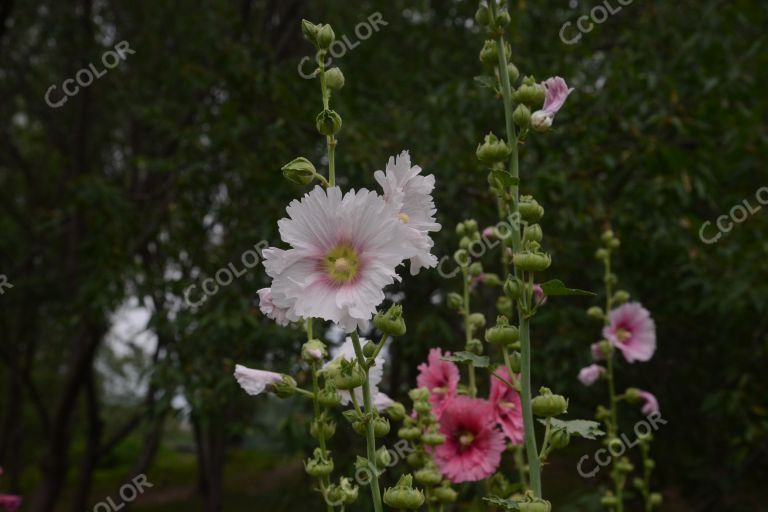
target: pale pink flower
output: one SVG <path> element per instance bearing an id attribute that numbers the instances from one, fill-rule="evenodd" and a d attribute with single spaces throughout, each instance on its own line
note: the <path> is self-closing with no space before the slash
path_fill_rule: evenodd
<path id="1" fill-rule="evenodd" d="M 542 288 L 540 284 L 534 284 L 533 289 L 533 294 L 534 304 L 537 306 L 543 305 L 547 302 L 547 297 Z"/>
<path id="2" fill-rule="evenodd" d="M 494 408 L 488 401 L 461 396 L 457 396 L 448 402 L 440 419 L 440 432 L 446 436 L 446 442 L 436 447 L 434 454 L 434 459 L 445 477 L 455 483 L 485 479 L 496 471 L 500 463 L 502 453 L 505 449 L 504 435 L 496 427 Z"/>
<path id="3" fill-rule="evenodd" d="M 263 288 L 257 291 L 259 298 L 259 306 L 262 313 L 269 318 L 273 320 L 280 326 L 287 326 L 290 321 L 296 321 L 299 319 L 293 316 L 288 308 L 281 308 L 276 306 L 273 302 L 271 288 Z"/>
<path id="4" fill-rule="evenodd" d="M 519 393 L 508 385 L 495 377 L 491 377 L 491 386 L 489 400 L 494 407 L 496 421 L 512 444 L 522 444 L 524 437 L 524 429 L 521 400 Z M 509 371 L 506 367 L 500 367 L 494 372 L 499 376 L 511 383 L 512 381 Z"/>
<path id="5" fill-rule="evenodd" d="M 379 391 L 373 398 L 373 403 L 376 408 L 379 412 L 384 412 L 388 408 L 395 403 L 393 399 L 384 393 Z"/>
<path id="6" fill-rule="evenodd" d="M 6 512 L 13 512 L 17 510 L 20 506 L 22 502 L 22 496 L 4 494 L 0 494 L 0 507 Z"/>
<path id="7" fill-rule="evenodd" d="M 556 113 L 561 109 L 569 95 L 574 89 L 568 87 L 564 79 L 560 77 L 551 77 L 543 82 L 546 92 L 543 108 L 533 113 L 531 117 L 531 124 L 534 129 L 541 131 L 547 130 L 552 124 Z"/>
<path id="8" fill-rule="evenodd" d="M 609 318 L 609 324 L 603 329 L 603 335 L 610 341 L 612 345 L 621 350 L 626 360 L 631 363 L 637 361 L 649 361 L 656 350 L 656 337 L 655 324 L 648 311 L 641 304 L 634 302 L 629 302 L 611 311 Z"/>
<path id="9" fill-rule="evenodd" d="M 450 356 L 450 351 L 443 354 L 440 348 L 432 348 L 428 355 L 428 362 L 420 364 L 418 367 L 417 386 L 429 389 L 430 393 L 430 402 L 433 407 L 433 414 L 439 418 L 443 409 L 449 400 L 455 396 L 460 377 L 460 373 L 458 368 L 453 362 L 442 360 L 443 355 Z"/>
<path id="10" fill-rule="evenodd" d="M 238 364 L 235 369 L 234 375 L 239 385 L 250 395 L 258 395 L 264 392 L 270 386 L 278 382 L 282 381 L 283 377 L 281 374 L 268 371 L 252 369 L 246 367 Z"/>
<path id="11" fill-rule="evenodd" d="M 603 367 L 596 364 L 591 365 L 581 369 L 578 375 L 578 379 L 586 386 L 590 386 L 598 380 L 603 374 L 606 370 Z"/>
<path id="12" fill-rule="evenodd" d="M 389 158 L 385 171 L 376 171 L 373 176 L 382 188 L 385 201 L 393 206 L 396 211 L 395 215 L 406 227 L 406 238 L 414 253 L 410 257 L 410 273 L 415 276 L 422 268 L 431 268 L 437 265 L 437 257 L 430 253 L 434 243 L 429 233 L 439 231 L 442 227 L 435 220 L 436 209 L 432 195 L 435 183 L 434 175 L 421 176 L 422 169 L 418 166 L 411 166 L 409 151 L 403 151 L 398 156 Z"/>
<path id="13" fill-rule="evenodd" d="M 287 309 L 287 317 L 318 318 L 339 323 L 347 332 L 366 327 L 376 308 L 385 298 L 384 287 L 399 279 L 395 269 L 403 260 L 413 256 L 414 250 L 408 244 L 404 226 L 398 219 L 391 206 L 375 193 L 367 190 L 351 191 L 343 195 L 338 186 L 325 189 L 318 186 L 299 200 L 292 201 L 286 210 L 289 217 L 278 222 L 281 239 L 292 246 L 287 250 L 269 248 L 263 252 L 265 269 L 273 279 L 271 288 L 273 305 Z"/>
<path id="14" fill-rule="evenodd" d="M 601 342 L 594 342 L 590 347 L 591 353 L 593 360 L 598 361 L 605 360 L 606 357 L 601 348 Z"/>
<path id="15" fill-rule="evenodd" d="M 380 352 L 375 359 L 375 364 L 369 369 L 368 378 L 372 400 L 379 410 L 385 409 L 390 404 L 387 404 L 387 399 L 392 400 L 385 395 L 382 397 L 378 396 L 384 394 L 380 392 L 378 387 L 383 378 L 383 368 L 385 361 L 384 355 Z M 351 337 L 347 337 L 344 343 L 339 348 L 335 350 L 333 359 L 325 364 L 322 368 L 327 368 L 333 365 L 337 365 L 341 359 L 351 362 L 357 361 L 357 357 L 354 349 L 354 345 Z M 345 390 L 338 390 L 341 400 L 341 405 L 352 405 L 352 399 L 349 391 Z M 355 398 L 361 406 L 363 403 L 363 393 L 362 386 L 354 389 Z M 361 349 L 367 342 L 366 338 L 360 338 Z M 377 407 L 380 405 L 384 406 L 381 408 Z"/>
<path id="16" fill-rule="evenodd" d="M 641 409 L 642 414 L 647 416 L 660 410 L 658 402 L 656 398 L 652 393 L 645 391 L 640 390 L 639 394 L 644 403 Z"/>

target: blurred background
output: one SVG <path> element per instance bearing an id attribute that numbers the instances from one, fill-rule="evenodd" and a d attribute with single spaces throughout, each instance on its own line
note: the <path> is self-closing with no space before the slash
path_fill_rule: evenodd
<path id="1" fill-rule="evenodd" d="M 473 21 L 476 1 L 133 0 L 1 1 L 0 9 L 0 297 L 0 491 L 24 495 L 23 512 L 84 511 L 109 498 L 120 507 L 119 488 L 142 473 L 153 486 L 123 509 L 154 511 L 322 510 L 299 461 L 315 443 L 307 433 L 311 411 L 303 401 L 245 396 L 232 377 L 234 362 L 307 377 L 297 360 L 302 332 L 280 328 L 259 313 L 255 292 L 268 283 L 262 265 L 245 269 L 241 256 L 261 242 L 277 244 L 276 224 L 289 200 L 304 192 L 281 177 L 280 166 L 302 154 L 324 169 L 324 145 L 312 123 L 321 106 L 318 82 L 305 79 L 313 49 L 301 36 L 300 19 L 331 23 L 344 44 L 333 64 L 342 68 L 347 84 L 333 101 L 344 122 L 337 151 L 337 170 L 343 187 L 374 187 L 373 173 L 404 148 L 437 182 L 435 197 L 443 229 L 436 237 L 436 255 L 451 255 L 456 244 L 453 226 L 471 214 L 484 227 L 496 219 L 495 205 L 473 151 L 485 132 L 504 133 L 502 103 L 472 79 L 482 71 L 477 57 L 485 36 Z M 651 362 L 620 367 L 619 386 L 634 385 L 657 394 L 667 424 L 656 434 L 654 484 L 665 496 L 664 511 L 765 510 L 768 444 L 768 214 L 767 132 L 768 4 L 757 0 L 653 2 L 605 0 L 513 0 L 512 58 L 523 75 L 561 76 L 576 88 L 549 134 L 529 138 L 522 156 L 523 193 L 533 193 L 548 212 L 542 222 L 554 263 L 545 277 L 598 292 L 603 269 L 593 257 L 601 231 L 610 225 L 623 242 L 614 264 L 622 286 L 652 311 L 658 330 L 658 351 Z M 461 284 L 430 270 L 390 290 L 405 305 L 408 334 L 390 346 L 383 390 L 402 401 L 430 347 L 462 348 L 461 323 L 442 299 Z M 571 416 L 589 418 L 604 397 L 600 388 L 583 388 L 575 378 L 600 330 L 584 313 L 592 299 L 551 299 L 534 323 L 535 388 L 544 383 L 571 396 Z M 557 511 L 599 510 L 598 496 L 608 474 L 585 480 L 575 471 L 578 458 L 597 449 L 595 442 L 575 441 L 545 468 L 545 490 Z M 342 420 L 331 446 L 348 475 L 364 442 Z M 205 297 L 201 282 L 232 266 L 241 274 Z M 593 11 L 598 22 L 579 30 L 578 18 Z M 484 313 L 493 316 L 493 292 L 488 291 Z M 469 485 L 460 488 L 468 502 L 478 493 Z M 641 417 L 625 411 L 627 431 Z M 391 486 L 399 468 L 382 477 Z"/>

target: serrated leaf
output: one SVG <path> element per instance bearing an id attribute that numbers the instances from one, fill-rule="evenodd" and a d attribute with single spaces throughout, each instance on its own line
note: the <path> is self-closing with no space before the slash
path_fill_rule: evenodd
<path id="1" fill-rule="evenodd" d="M 449 356 L 444 356 L 441 358 L 442 360 L 460 363 L 473 363 L 477 367 L 487 367 L 489 364 L 489 358 L 486 356 L 481 356 L 470 352 L 464 351 L 460 351 L 462 352 L 457 352 Z"/>
<path id="2" fill-rule="evenodd" d="M 502 170 L 495 169 L 491 171 L 491 172 L 495 179 L 501 183 L 505 188 L 510 188 L 510 187 L 519 185 L 520 181 L 519 178 L 516 178 L 507 172 Z"/>
<path id="3" fill-rule="evenodd" d="M 495 91 L 496 86 L 496 82 L 495 78 L 490 76 L 484 75 L 476 76 L 475 75 L 474 79 L 481 87 L 488 88 Z"/>
<path id="4" fill-rule="evenodd" d="M 514 500 L 510 499 L 506 499 L 496 496 L 489 496 L 487 497 L 483 497 L 482 499 L 491 503 L 498 506 L 502 507 L 506 510 L 519 510 L 519 504 Z"/>
<path id="5" fill-rule="evenodd" d="M 597 422 L 589 420 L 579 420 L 581 419 L 563 421 L 555 418 L 550 419 L 553 428 L 565 429 L 570 435 L 577 435 L 586 439 L 594 440 L 606 433 L 599 429 L 601 425 Z M 542 424 L 546 424 L 545 420 L 539 420 Z"/>
<path id="6" fill-rule="evenodd" d="M 551 280 L 540 285 L 545 295 L 550 296 L 595 296 L 596 294 L 592 292 L 578 289 L 568 288 L 561 280 Z"/>

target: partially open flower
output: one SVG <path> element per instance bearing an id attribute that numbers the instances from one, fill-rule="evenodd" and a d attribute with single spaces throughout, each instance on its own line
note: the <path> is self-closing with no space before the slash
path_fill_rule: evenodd
<path id="1" fill-rule="evenodd" d="M 648 311 L 636 302 L 629 302 L 611 311 L 609 317 L 609 324 L 603 329 L 603 334 L 611 343 L 615 347 L 621 351 L 628 362 L 632 363 L 636 361 L 649 361 L 656 350 L 656 335 L 655 324 Z"/>

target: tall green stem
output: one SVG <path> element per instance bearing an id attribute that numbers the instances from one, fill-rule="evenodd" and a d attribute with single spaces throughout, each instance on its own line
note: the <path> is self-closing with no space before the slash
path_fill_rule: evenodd
<path id="1" fill-rule="evenodd" d="M 358 334 L 355 330 L 351 335 L 356 356 L 359 364 L 364 371 L 365 375 L 363 386 L 363 398 L 365 412 L 367 416 L 366 428 L 367 458 L 372 470 L 370 484 L 374 507 L 375 512 L 383 512 L 381 494 L 379 489 L 378 470 L 376 467 L 376 448 L 373 419 L 376 413 L 372 403 L 371 390 L 368 376 L 369 370 L 366 360 L 363 354 Z"/>
<path id="2" fill-rule="evenodd" d="M 615 438 L 618 433 L 618 420 L 617 401 L 615 389 L 614 368 L 614 355 L 615 351 L 612 346 L 606 358 L 606 378 L 608 383 L 610 411 L 610 419 L 608 427 L 609 438 Z M 605 282 L 606 298 L 604 325 L 608 325 L 609 321 L 609 315 L 612 309 L 613 300 L 611 266 L 611 253 L 609 251 L 605 259 L 604 282 Z M 616 508 L 616 512 L 623 512 L 623 495 L 624 477 L 620 472 L 617 466 L 618 461 L 615 456 L 612 460 L 612 468 L 611 475 L 614 482 L 614 491 L 617 502 Z"/>
<path id="3" fill-rule="evenodd" d="M 324 458 L 328 456 L 324 429 L 320 422 L 322 414 L 318 396 L 320 391 L 319 384 L 317 363 L 312 363 L 310 367 L 312 378 L 312 383 L 313 389 L 312 394 L 313 408 L 315 421 L 318 423 L 317 434 L 318 443 Z M 306 325 L 307 341 L 311 340 L 313 336 L 313 320 L 310 318 L 306 320 Z M 325 491 L 329 486 L 329 477 L 325 476 L 320 479 L 325 501 Z M 333 506 L 326 502 L 327 512 L 333 512 Z"/>
<path id="4" fill-rule="evenodd" d="M 325 51 L 319 51 L 317 59 L 323 104 L 325 110 L 329 110 L 330 91 L 327 86 L 325 74 Z M 326 136 L 328 164 L 328 173 L 329 171 L 328 182 L 330 187 L 335 187 L 335 148 L 337 144 L 337 140 L 334 135 Z"/>
<path id="5" fill-rule="evenodd" d="M 463 310 L 465 333 L 465 343 L 468 346 L 472 338 L 472 332 L 469 319 L 470 315 L 470 295 L 469 291 L 470 283 L 470 279 L 467 267 L 462 267 L 463 287 Z M 468 366 L 469 380 L 469 391 L 472 398 L 476 397 L 477 392 L 476 377 L 476 370 L 474 365 L 471 361 Z"/>

